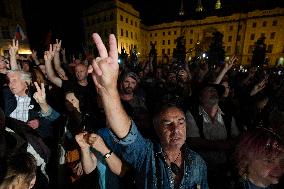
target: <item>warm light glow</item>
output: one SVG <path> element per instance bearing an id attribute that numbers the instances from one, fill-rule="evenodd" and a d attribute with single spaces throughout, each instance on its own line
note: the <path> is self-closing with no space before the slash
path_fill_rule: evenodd
<path id="1" fill-rule="evenodd" d="M 18 52 L 18 54 L 32 54 L 32 51 L 29 49 L 19 49 Z"/>

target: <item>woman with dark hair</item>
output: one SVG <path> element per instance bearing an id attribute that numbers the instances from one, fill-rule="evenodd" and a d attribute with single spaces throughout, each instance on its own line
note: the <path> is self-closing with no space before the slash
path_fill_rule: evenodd
<path id="1" fill-rule="evenodd" d="M 274 133 L 272 129 L 262 128 L 254 128 L 256 129 L 246 132 L 241 138 L 236 152 L 237 165 L 238 171 L 240 176 L 242 177 L 240 185 L 240 188 L 245 189 L 272 189 L 274 185 L 278 183 L 280 179 L 284 172 L 284 146 L 283 141 L 280 136 Z"/>

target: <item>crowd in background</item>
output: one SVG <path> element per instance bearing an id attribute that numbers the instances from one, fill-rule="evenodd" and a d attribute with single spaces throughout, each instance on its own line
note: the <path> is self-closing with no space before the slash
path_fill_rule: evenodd
<path id="1" fill-rule="evenodd" d="M 237 56 L 232 56 L 228 61 L 212 66 L 206 63 L 184 62 L 176 62 L 154 65 L 152 57 L 146 62 L 139 62 L 138 69 L 132 70 L 131 62 L 118 64 L 118 54 L 114 36 L 110 37 L 110 50 L 104 46 L 97 34 L 93 37 L 99 53 L 98 57 L 68 61 L 61 40 L 57 40 L 44 52 L 44 56 L 39 58 L 35 50 L 27 59 L 21 59 L 17 53 L 19 46 L 17 41 L 13 40 L 9 49 L 9 60 L 0 55 L 0 108 L 0 170 L 1 188 L 38 188 L 42 189 L 53 188 L 194 188 L 228 189 L 243 188 L 249 189 L 260 188 L 283 188 L 284 158 L 284 73 L 282 68 L 272 68 L 250 67 L 245 71 L 239 67 Z"/>

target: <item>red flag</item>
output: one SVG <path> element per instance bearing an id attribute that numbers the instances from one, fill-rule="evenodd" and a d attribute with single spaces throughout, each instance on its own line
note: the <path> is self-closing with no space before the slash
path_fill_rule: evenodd
<path id="1" fill-rule="evenodd" d="M 21 26 L 17 24 L 15 34 L 15 39 L 18 40 L 25 40 L 27 38 L 26 35 L 25 35 L 23 30 Z"/>

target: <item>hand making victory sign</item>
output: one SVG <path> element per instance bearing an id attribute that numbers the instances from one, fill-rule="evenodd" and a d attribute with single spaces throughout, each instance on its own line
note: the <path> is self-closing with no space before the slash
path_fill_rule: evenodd
<path id="1" fill-rule="evenodd" d="M 88 72 L 91 73 L 95 84 L 99 90 L 108 91 L 114 89 L 116 89 L 118 73 L 119 68 L 118 61 L 118 55 L 116 39 L 114 35 L 112 33 L 109 37 L 109 52 L 108 54 L 107 50 L 100 37 L 97 33 L 94 33 L 92 37 L 97 47 L 100 56 L 93 60 L 92 66 L 89 67 Z"/>

